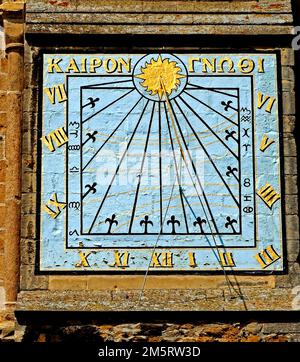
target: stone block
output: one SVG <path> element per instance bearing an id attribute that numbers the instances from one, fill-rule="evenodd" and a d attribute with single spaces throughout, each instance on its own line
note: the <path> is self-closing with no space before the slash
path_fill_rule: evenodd
<path id="1" fill-rule="evenodd" d="M 34 64 L 37 57 L 39 55 L 40 49 L 41 48 L 37 47 L 30 46 L 26 40 L 25 38 L 24 47 L 24 64 L 26 65 L 34 63 L 32 64 Z"/>
<path id="2" fill-rule="evenodd" d="M 0 133 L 0 159 L 2 160 L 6 158 L 6 154 L 5 141 L 5 134 L 1 128 Z"/>
<path id="3" fill-rule="evenodd" d="M 4 279 L 4 254 L 2 254 L 4 253 L 0 254 L 0 279 Z"/>
<path id="4" fill-rule="evenodd" d="M 0 324 L 4 319 L 5 321 L 5 310 L 4 312 L 5 306 L 5 290 L 3 286 L 0 286 Z"/>
<path id="5" fill-rule="evenodd" d="M 37 135 L 37 131 L 28 129 L 29 130 L 24 131 L 22 137 L 22 153 L 28 155 L 35 155 L 36 153 Z"/>
<path id="6" fill-rule="evenodd" d="M 256 335 L 249 335 L 243 338 L 241 338 L 240 342 L 252 342 L 254 343 L 261 342 L 262 338 L 260 336 Z"/>
<path id="7" fill-rule="evenodd" d="M 15 326 L 15 322 L 13 321 L 2 321 L 0 325 L 0 340 L 5 341 L 9 338 L 8 337 L 14 336 Z"/>
<path id="8" fill-rule="evenodd" d="M 35 81 L 32 76 L 33 75 L 32 72 L 33 65 L 30 63 L 25 63 L 24 66 L 24 88 L 30 88 L 36 85 Z"/>
<path id="9" fill-rule="evenodd" d="M 5 112 L 1 111 L 0 114 L 0 127 L 6 127 L 7 125 L 7 112 Z"/>
<path id="10" fill-rule="evenodd" d="M 257 334 L 262 330 L 263 326 L 263 324 L 256 322 L 252 322 L 248 324 L 241 330 L 249 334 Z"/>
<path id="11" fill-rule="evenodd" d="M 285 275 L 277 275 L 276 278 L 276 288 L 281 288 L 285 290 L 287 290 L 287 295 L 288 293 L 291 298 L 291 290 L 293 287 L 293 285 L 291 275 L 287 274 L 283 274 Z M 291 302 L 290 305 L 289 304 L 288 308 L 291 308 Z"/>
<path id="12" fill-rule="evenodd" d="M 22 127 L 23 129 L 23 133 L 27 131 L 37 131 L 38 127 L 38 114 L 33 112 L 23 112 L 23 123 Z"/>
<path id="13" fill-rule="evenodd" d="M 300 266 L 298 261 L 296 262 L 288 262 L 288 266 L 289 274 L 291 278 L 292 287 L 295 287 L 300 285 Z"/>
<path id="14" fill-rule="evenodd" d="M 36 110 L 37 109 L 38 95 L 38 91 L 37 87 L 32 87 L 30 88 L 24 89 L 23 96 L 23 111 L 26 112 L 32 112 Z M 1 96 L 0 99 L 1 101 Z M 1 106 L 1 102 L 0 104 Z"/>
<path id="15" fill-rule="evenodd" d="M 52 290 L 83 290 L 87 289 L 87 277 L 83 276 L 57 276 L 59 277 L 54 276 L 50 276 L 49 279 L 49 289 Z"/>
<path id="16" fill-rule="evenodd" d="M 300 251 L 300 241 L 298 240 L 292 240 L 292 239 L 286 241 L 287 251 L 287 257 L 289 262 L 296 262 L 298 259 Z"/>
<path id="17" fill-rule="evenodd" d="M 3 57 L 5 58 L 1 58 L 0 61 L 0 72 L 3 73 L 7 73 L 8 71 L 8 62 L 7 57 Z"/>
<path id="18" fill-rule="evenodd" d="M 102 12 L 106 11 L 111 12 L 124 11 L 124 7 L 127 11 L 137 12 L 142 13 L 144 5 L 150 2 L 146 1 L 147 2 L 141 1 L 128 1 L 128 0 L 121 2 L 117 2 L 105 1 L 105 2 L 97 0 L 78 0 L 77 2 L 76 9 L 79 11 L 93 11 L 98 8 L 98 11 Z M 158 4 L 159 6 L 159 3 L 155 3 Z"/>
<path id="19" fill-rule="evenodd" d="M 0 207 L 0 227 L 3 227 L 4 226 L 4 222 L 6 218 L 7 210 L 6 206 L 3 204 L 1 204 Z"/>
<path id="20" fill-rule="evenodd" d="M 284 115 L 283 118 L 283 132 L 286 133 L 293 133 L 295 129 L 296 121 L 296 117 L 294 116 L 290 116 Z"/>
<path id="21" fill-rule="evenodd" d="M 33 154 L 26 154 L 22 156 L 22 172 L 31 172 L 36 173 L 37 168 L 36 167 L 36 160 Z"/>
<path id="22" fill-rule="evenodd" d="M 262 332 L 265 334 L 274 334 L 272 333 L 278 334 L 279 332 L 282 333 L 299 333 L 300 329 L 300 323 L 286 323 L 282 322 L 284 323 L 265 323 L 263 326 Z"/>
<path id="23" fill-rule="evenodd" d="M 16 324 L 14 337 L 14 341 L 17 342 L 22 342 L 26 329 L 26 326 L 22 326 L 17 323 Z"/>
<path id="24" fill-rule="evenodd" d="M 37 195 L 34 193 L 25 193 L 23 194 L 22 195 L 21 208 L 22 214 L 35 214 L 36 212 L 36 207 Z"/>
<path id="25" fill-rule="evenodd" d="M 23 290 L 43 290 L 48 289 L 48 276 L 35 275 L 34 265 L 21 265 L 20 270 L 20 289 Z"/>
<path id="26" fill-rule="evenodd" d="M 5 185 L 4 183 L 0 183 L 0 203 L 4 203 L 5 201 Z"/>
<path id="27" fill-rule="evenodd" d="M 5 111 L 7 108 L 7 92 L 2 90 L 0 90 L 0 111 Z"/>
<path id="28" fill-rule="evenodd" d="M 27 87 L 35 90 L 36 88 L 39 89 L 39 85 L 41 84 L 40 76 L 41 77 L 39 65 L 40 65 L 42 61 L 42 57 L 36 57 L 35 55 L 33 63 L 29 64 L 30 63 L 25 64 L 24 69 L 25 75 L 25 79 Z M 39 95 L 38 94 L 36 95 L 35 93 L 35 97 Z"/>
<path id="29" fill-rule="evenodd" d="M 298 193 L 297 178 L 297 176 L 293 175 L 286 175 L 284 176 L 285 182 L 285 193 L 288 194 L 293 195 Z"/>
<path id="30" fill-rule="evenodd" d="M 88 24 L 75 24 L 70 22 L 61 24 L 58 24 L 54 22 L 48 22 L 45 28 L 45 24 L 35 23 L 33 18 L 31 23 L 29 17 L 27 17 L 26 34 L 35 33 L 61 34 L 62 32 L 65 34 L 109 34 L 113 33 L 118 34 L 148 34 L 154 35 L 169 34 L 173 35 L 176 34 L 180 35 L 184 34 L 188 35 L 201 34 L 213 34 L 232 35 L 237 34 L 239 35 L 252 33 L 264 35 L 290 34 L 292 27 L 291 25 L 286 27 L 282 26 L 274 26 L 256 25 L 255 28 L 249 24 L 242 28 L 228 24 L 176 24 L 176 26 L 171 26 L 168 24 L 150 24 L 144 25 L 142 20 L 140 24 L 118 24 L 114 23 L 110 24 L 100 24 L 92 23 L 91 19 Z"/>
<path id="31" fill-rule="evenodd" d="M 287 239 L 298 239 L 299 237 L 299 220 L 298 215 L 286 215 L 285 220 L 286 218 L 286 235 Z"/>
<path id="32" fill-rule="evenodd" d="M 36 237 L 36 217 L 35 215 L 27 214 L 22 216 L 21 227 L 21 237 L 27 239 L 35 239 Z"/>
<path id="33" fill-rule="evenodd" d="M 288 336 L 284 334 L 276 333 L 272 333 L 274 334 L 268 335 L 263 337 L 263 342 L 287 342 L 288 340 Z"/>
<path id="34" fill-rule="evenodd" d="M 282 80 L 282 91 L 285 92 L 294 92 L 295 90 L 295 85 L 294 81 L 290 80 Z"/>
<path id="35" fill-rule="evenodd" d="M 284 173 L 287 175 L 297 175 L 298 172 L 297 167 L 297 157 L 284 157 Z"/>
<path id="36" fill-rule="evenodd" d="M 291 342 L 298 342 L 299 344 L 300 340 L 300 333 L 289 333 L 288 336 L 288 341 Z"/>
<path id="37" fill-rule="evenodd" d="M 206 292 L 206 298 L 209 299 L 214 299 L 218 298 L 219 299 L 224 299 L 224 291 L 221 289 L 207 289 Z"/>
<path id="38" fill-rule="evenodd" d="M 293 92 L 282 92 L 282 104 L 283 114 L 286 115 L 294 115 L 296 110 L 295 101 L 295 93 Z"/>
<path id="39" fill-rule="evenodd" d="M 35 173 L 31 172 L 24 172 L 22 176 L 22 193 L 31 193 L 36 191 L 36 179 L 37 175 Z"/>
<path id="40" fill-rule="evenodd" d="M 284 143 L 285 139 L 295 139 L 296 137 L 295 138 L 295 133 L 293 132 L 283 132 L 282 137 Z"/>
<path id="41" fill-rule="evenodd" d="M 0 254 L 4 252 L 4 246 L 5 232 L 2 228 L 0 231 Z"/>
<path id="42" fill-rule="evenodd" d="M 24 265 L 34 265 L 35 263 L 35 249 L 36 241 L 33 240 L 21 239 L 20 243 L 21 257 L 21 264 Z"/>
<path id="43" fill-rule="evenodd" d="M 283 138 L 283 148 L 284 156 L 297 156 L 297 148 L 295 139 L 292 135 L 288 134 L 285 134 L 286 137 Z"/>
<path id="44" fill-rule="evenodd" d="M 25 39 L 24 46 L 24 63 L 25 65 L 30 64 L 34 61 L 33 60 L 31 48 L 28 44 L 28 43 Z"/>
<path id="45" fill-rule="evenodd" d="M 283 48 L 285 49 L 281 49 L 281 64 L 284 66 L 291 66 L 295 65 L 295 53 L 293 49 L 289 48 Z"/>
<path id="46" fill-rule="evenodd" d="M 294 73 L 294 69 L 292 67 L 288 66 L 284 66 L 280 69 L 282 69 L 282 80 L 289 81 L 293 82 L 294 84 L 295 78 Z"/>
<path id="47" fill-rule="evenodd" d="M 286 195 L 285 198 L 285 207 L 286 215 L 294 215 L 298 214 L 298 199 L 297 195 Z"/>
<path id="48" fill-rule="evenodd" d="M 7 161 L 5 160 L 0 160 L 0 182 L 5 182 L 5 178 L 7 166 Z"/>
<path id="49" fill-rule="evenodd" d="M 223 288 L 227 286 L 223 276 L 194 276 L 186 275 L 182 276 L 178 275 L 166 276 L 156 276 L 152 275 L 147 277 L 147 280 L 144 288 L 148 290 L 158 289 L 170 289 L 174 290 L 179 289 L 187 289 L 191 290 L 200 289 L 205 291 L 210 290 L 209 298 L 211 298 L 223 295 Z M 135 289 L 139 290 L 143 284 L 143 276 L 94 276 L 88 276 L 88 289 L 93 290 L 112 290 Z M 231 283 L 236 284 L 237 282 L 241 285 L 257 287 L 262 286 L 272 288 L 274 283 L 274 276 L 260 276 L 253 278 L 250 276 L 239 276 L 236 278 L 229 276 Z"/>
<path id="50" fill-rule="evenodd" d="M 8 85 L 8 78 L 6 73 L 0 73 L 0 89 L 2 90 L 6 90 Z"/>

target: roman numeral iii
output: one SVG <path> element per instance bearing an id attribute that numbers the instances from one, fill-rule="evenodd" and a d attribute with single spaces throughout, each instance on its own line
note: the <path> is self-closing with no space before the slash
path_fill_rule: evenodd
<path id="1" fill-rule="evenodd" d="M 260 197 L 270 209 L 272 208 L 273 204 L 281 198 L 280 194 L 276 192 L 274 188 L 268 183 L 266 183 L 257 193 Z"/>
<path id="2" fill-rule="evenodd" d="M 263 250 L 254 256 L 263 269 L 267 267 L 275 262 L 280 259 L 280 257 L 275 250 L 273 246 L 274 245 L 269 245 Z"/>

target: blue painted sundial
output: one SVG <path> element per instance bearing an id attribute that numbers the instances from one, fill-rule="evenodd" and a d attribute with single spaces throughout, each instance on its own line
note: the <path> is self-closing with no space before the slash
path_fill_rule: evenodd
<path id="1" fill-rule="evenodd" d="M 40 252 L 39 267 L 41 271 L 92 272 L 144 272 L 148 269 L 161 272 L 242 271 L 270 272 L 283 270 L 281 210 L 279 125 L 277 93 L 277 63 L 276 54 L 109 54 L 44 55 L 43 101 L 41 145 L 41 187 Z"/>

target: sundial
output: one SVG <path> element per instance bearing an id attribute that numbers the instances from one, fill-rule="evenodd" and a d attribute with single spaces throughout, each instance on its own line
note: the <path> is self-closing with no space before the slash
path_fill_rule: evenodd
<path id="1" fill-rule="evenodd" d="M 43 92 L 40 151 L 41 155 L 40 245 L 39 268 L 41 272 L 142 273 L 152 271 L 164 273 L 181 272 L 274 272 L 283 270 L 280 169 L 279 121 L 277 93 L 277 56 L 271 53 L 239 54 L 180 54 L 155 53 L 151 54 L 45 54 L 43 68 Z"/>

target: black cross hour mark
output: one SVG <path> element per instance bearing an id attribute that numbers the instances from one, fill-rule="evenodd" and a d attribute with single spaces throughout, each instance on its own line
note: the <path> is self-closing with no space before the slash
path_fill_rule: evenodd
<path id="1" fill-rule="evenodd" d="M 225 223 L 225 227 L 228 229 L 230 227 L 231 227 L 233 232 L 236 233 L 237 233 L 235 229 L 233 224 L 237 224 L 237 220 L 233 219 L 230 219 L 232 218 L 228 216 L 226 219 L 228 221 Z"/>
<path id="2" fill-rule="evenodd" d="M 143 218 L 145 219 L 140 221 L 140 225 L 143 226 L 144 224 L 144 234 L 147 234 L 148 232 L 148 224 L 153 226 L 153 223 L 150 219 L 149 221 L 149 216 L 147 215 Z"/>
<path id="3" fill-rule="evenodd" d="M 106 224 L 108 222 L 109 223 L 109 227 L 107 233 L 107 234 L 111 234 L 111 229 L 114 223 L 117 227 L 118 223 L 118 222 L 119 221 L 115 220 L 116 216 L 115 214 L 112 214 L 111 218 L 107 218 L 105 221 Z"/>
<path id="4" fill-rule="evenodd" d="M 96 102 L 97 102 L 101 99 L 97 98 L 94 98 L 90 97 L 88 98 L 89 102 L 88 103 L 82 106 L 82 108 L 84 108 L 90 106 L 90 108 L 94 108 L 96 104 Z"/>
<path id="5" fill-rule="evenodd" d="M 205 233 L 204 232 L 202 224 L 206 224 L 207 223 L 206 220 L 201 218 L 202 217 L 197 217 L 195 222 L 192 224 L 195 226 L 199 225 L 201 234 Z"/>
<path id="6" fill-rule="evenodd" d="M 167 225 L 171 224 L 172 226 L 172 232 L 170 233 L 175 234 L 176 234 L 175 225 L 178 224 L 176 225 L 180 226 L 180 222 L 177 220 L 176 219 L 174 215 L 172 215 L 170 219 L 170 220 L 167 221 Z"/>
<path id="7" fill-rule="evenodd" d="M 227 140 L 230 138 L 234 139 L 237 143 L 238 141 L 238 139 L 233 136 L 236 134 L 236 131 L 230 131 L 230 132 L 227 130 L 225 130 L 226 135 L 225 138 Z"/>
<path id="8" fill-rule="evenodd" d="M 235 173 L 236 171 L 237 173 L 238 169 L 234 167 L 233 168 L 230 166 L 228 166 L 227 168 L 228 172 L 227 170 L 226 174 L 229 178 L 231 174 L 232 175 L 236 178 L 237 182 L 238 180 L 238 179 Z"/>
<path id="9" fill-rule="evenodd" d="M 93 194 L 95 194 L 97 190 L 96 189 L 97 183 L 95 182 L 91 185 L 89 184 L 85 185 L 85 189 L 86 188 L 88 189 L 83 196 L 83 200 L 90 192 Z"/>
<path id="10" fill-rule="evenodd" d="M 93 133 L 87 133 L 86 136 L 88 137 L 83 144 L 83 146 L 90 140 L 92 140 L 93 144 L 96 140 L 96 139 L 95 135 L 98 134 L 98 131 L 93 131 Z"/>
<path id="11" fill-rule="evenodd" d="M 227 109 L 231 109 L 237 112 L 238 110 L 230 105 L 234 102 L 230 101 L 227 102 L 223 101 L 222 100 L 221 104 L 223 107 L 224 105 L 224 110 L 227 111 L 229 110 Z"/>

